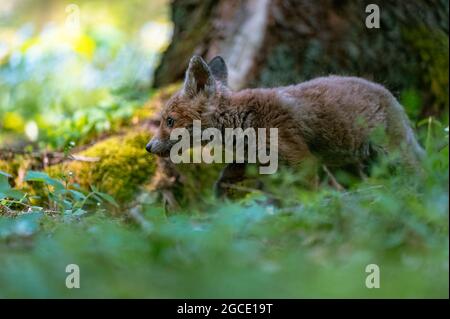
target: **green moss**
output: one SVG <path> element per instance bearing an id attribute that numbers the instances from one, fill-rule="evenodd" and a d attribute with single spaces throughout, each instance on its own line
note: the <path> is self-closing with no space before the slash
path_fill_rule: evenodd
<path id="1" fill-rule="evenodd" d="M 151 137 L 150 133 L 140 128 L 136 132 L 134 128 L 123 128 L 124 134 L 114 135 L 96 143 L 77 154 L 89 158 L 98 158 L 98 161 L 69 161 L 48 167 L 44 170 L 55 178 L 68 178 L 70 182 L 79 184 L 82 188 L 87 190 L 91 185 L 97 187 L 100 191 L 110 194 L 120 203 L 125 204 L 136 198 L 142 186 L 143 192 L 159 191 L 151 187 L 157 164 L 156 157 L 146 153 L 145 146 Z M 170 190 L 174 193 L 176 200 L 183 206 L 190 205 L 198 208 L 213 198 L 213 187 L 224 164 L 183 164 L 175 165 L 175 169 L 181 176 L 180 183 L 176 183 Z M 160 89 L 145 106 L 134 113 L 135 123 L 141 123 L 152 117 L 161 109 L 165 102 L 174 92 L 180 88 L 180 82 Z M 0 170 L 6 171 L 19 179 L 19 171 L 25 171 L 29 169 L 41 169 L 34 168 L 30 160 L 25 160 L 20 156 L 11 161 L 0 161 Z M 21 187 L 26 187 L 28 193 L 35 195 L 41 191 L 34 186 L 40 187 L 40 183 L 35 185 L 19 181 L 15 184 Z"/>
<path id="2" fill-rule="evenodd" d="M 101 191 L 110 194 L 120 202 L 132 199 L 140 186 L 150 179 L 154 172 L 155 168 L 155 160 L 145 150 L 145 146 L 150 137 L 148 133 L 143 131 L 128 133 L 122 136 L 114 136 L 98 143 L 79 154 L 86 157 L 95 158 L 99 158 L 97 162 L 74 161 L 51 167 L 47 169 L 51 175 L 72 175 L 73 182 L 78 183 L 82 188 L 87 188 L 91 185 L 95 186 Z"/>
<path id="3" fill-rule="evenodd" d="M 154 174 L 156 167 L 156 159 L 145 151 L 145 146 L 151 137 L 149 133 L 141 129 L 136 131 L 131 127 L 121 127 L 127 133 L 120 135 L 116 135 L 96 143 L 77 155 L 100 159 L 96 162 L 73 161 L 50 167 L 46 169 L 52 176 L 67 176 L 72 175 L 72 181 L 79 184 L 83 188 L 87 189 L 92 185 L 97 187 L 100 191 L 108 193 L 120 202 L 126 202 L 136 197 L 139 187 L 150 181 Z M 160 88 L 145 105 L 134 112 L 132 122 L 137 125 L 155 116 L 170 96 L 181 87 L 179 83 Z"/>
<path id="4" fill-rule="evenodd" d="M 400 101 L 401 103 L 404 107 L 407 112 L 408 116 L 413 119 L 417 119 L 420 114 L 423 102 L 420 93 L 417 89 L 410 88 L 402 91 L 400 95 Z"/>
<path id="5" fill-rule="evenodd" d="M 26 171 L 33 169 L 37 165 L 36 160 L 27 156 L 19 155 L 15 155 L 13 159 L 7 160 L 0 160 L 0 170 L 1 170 L 13 176 L 12 182 L 12 186 L 19 188 L 24 188 L 25 191 L 30 191 L 23 179 Z"/>
<path id="6" fill-rule="evenodd" d="M 8 173 L 11 174 L 13 170 L 11 163 L 3 160 L 0 160 L 0 170 Z"/>

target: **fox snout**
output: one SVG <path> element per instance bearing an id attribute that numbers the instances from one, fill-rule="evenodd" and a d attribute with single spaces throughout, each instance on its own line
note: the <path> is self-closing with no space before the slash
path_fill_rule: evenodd
<path id="1" fill-rule="evenodd" d="M 152 153 L 152 148 L 153 140 L 151 140 L 146 146 L 146 150 L 147 152 Z"/>
<path id="2" fill-rule="evenodd" d="M 146 146 L 146 151 L 152 154 L 159 155 L 157 156 L 165 157 L 169 156 L 171 147 L 171 143 L 162 141 L 161 139 L 156 138 L 152 138 L 148 144 Z"/>

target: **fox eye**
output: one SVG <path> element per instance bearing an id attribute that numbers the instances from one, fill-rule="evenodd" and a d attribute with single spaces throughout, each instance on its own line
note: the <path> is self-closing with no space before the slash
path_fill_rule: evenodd
<path id="1" fill-rule="evenodd" d="M 172 126 L 173 128 L 174 123 L 174 119 L 170 117 L 168 117 L 166 121 L 167 127 L 171 128 Z"/>

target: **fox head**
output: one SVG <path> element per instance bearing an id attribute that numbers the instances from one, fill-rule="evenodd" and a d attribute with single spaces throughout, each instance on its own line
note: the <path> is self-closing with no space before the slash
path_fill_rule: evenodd
<path id="1" fill-rule="evenodd" d="M 163 108 L 160 117 L 161 121 L 157 132 L 147 145 L 146 150 L 151 153 L 164 157 L 169 156 L 171 147 L 178 141 L 169 139 L 173 129 L 178 128 L 182 128 L 191 129 L 194 120 L 202 120 L 207 112 L 219 104 L 222 97 L 226 96 L 229 91 L 227 87 L 227 82 L 228 74 L 226 65 L 223 59 L 219 55 L 212 59 L 208 64 L 199 56 L 193 56 L 190 61 L 185 76 L 184 84 L 182 89 L 171 97 Z"/>

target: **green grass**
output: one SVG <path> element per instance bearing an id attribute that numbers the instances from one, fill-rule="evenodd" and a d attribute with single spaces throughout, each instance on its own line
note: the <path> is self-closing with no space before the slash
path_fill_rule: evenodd
<path id="1" fill-rule="evenodd" d="M 159 204 L 144 204 L 142 212 L 145 222 L 136 223 L 124 212 L 124 216 L 112 218 L 105 210 L 92 211 L 82 217 L 67 215 L 49 216 L 43 213 L 25 213 L 15 218 L 0 217 L 0 297 L 167 297 L 190 298 L 236 297 L 305 298 L 315 297 L 410 298 L 448 297 L 448 148 L 429 157 L 426 163 L 427 177 L 422 180 L 399 176 L 381 177 L 377 174 L 343 193 L 326 188 L 316 192 L 308 192 L 291 186 L 289 200 L 278 208 L 265 205 L 265 196 L 254 194 L 235 202 L 219 203 L 211 200 L 208 208 L 200 211 L 187 209 L 175 214 L 166 214 Z M 65 288 L 66 266 L 73 263 L 80 266 L 81 289 L 69 289 Z M 366 275 L 365 269 L 368 264 L 376 264 L 380 267 L 381 289 L 368 289 L 365 285 Z"/>

